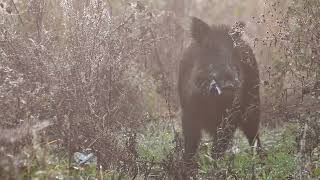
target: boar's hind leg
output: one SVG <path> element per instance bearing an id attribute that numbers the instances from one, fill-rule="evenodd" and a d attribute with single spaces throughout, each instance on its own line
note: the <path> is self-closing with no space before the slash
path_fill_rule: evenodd
<path id="1" fill-rule="evenodd" d="M 260 145 L 260 141 L 258 133 L 258 130 L 254 128 L 250 129 L 250 128 L 243 127 L 244 134 L 245 134 L 247 138 L 250 145 L 250 146 L 254 146 L 254 145 L 256 141 L 258 142 L 258 146 Z M 249 124 L 248 126 L 250 126 Z"/>
<path id="2" fill-rule="evenodd" d="M 257 109 L 248 110 L 248 111 L 242 123 L 241 128 L 247 138 L 250 145 L 250 146 L 254 146 L 254 145 L 257 140 L 257 150 L 258 152 L 261 148 L 261 144 L 258 131 L 259 127 L 259 121 L 260 123 L 259 116 L 259 109 L 255 108 Z"/>
<path id="3" fill-rule="evenodd" d="M 192 158 L 195 154 L 199 145 L 200 140 L 201 136 L 201 130 L 198 123 L 197 125 L 195 122 L 196 122 L 192 115 L 188 113 L 183 113 L 182 118 L 182 125 L 183 129 L 184 141 L 185 152 L 184 157 L 185 161 L 190 162 L 192 161 Z"/>

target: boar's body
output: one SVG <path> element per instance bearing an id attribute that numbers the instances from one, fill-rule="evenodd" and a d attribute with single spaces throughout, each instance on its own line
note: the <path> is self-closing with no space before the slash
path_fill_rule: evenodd
<path id="1" fill-rule="evenodd" d="M 260 111 L 259 107 L 260 103 L 259 96 L 259 74 L 256 60 L 251 48 L 242 40 L 237 30 L 232 30 L 226 26 L 209 26 L 199 19 L 193 17 L 191 30 L 193 41 L 185 53 L 180 63 L 178 85 L 178 90 L 182 112 L 182 125 L 185 143 L 185 152 L 186 158 L 190 158 L 195 154 L 201 138 L 201 131 L 204 130 L 210 133 L 215 139 L 222 138 L 229 140 L 233 133 L 236 127 L 240 127 L 243 131 L 248 139 L 250 146 L 254 144 L 255 139 L 258 139 L 258 146 L 260 143 L 258 137 L 258 132 Z M 219 135 L 217 130 L 221 123 L 228 115 L 227 111 L 232 108 L 237 109 L 237 113 L 234 113 L 234 116 L 230 122 L 233 127 L 229 135 Z M 214 89 L 212 85 L 213 84 L 220 88 L 222 93 L 213 93 Z M 237 96 L 237 104 L 234 103 Z M 223 152 L 227 147 L 223 147 Z M 238 108 L 234 108 L 235 104 Z"/>

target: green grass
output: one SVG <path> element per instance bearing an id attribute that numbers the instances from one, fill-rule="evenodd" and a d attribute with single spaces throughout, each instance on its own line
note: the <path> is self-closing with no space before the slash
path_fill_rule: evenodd
<path id="1" fill-rule="evenodd" d="M 234 138 L 233 144 L 233 148 L 237 150 L 237 154 L 226 154 L 224 158 L 220 160 L 213 160 L 210 155 L 210 151 L 211 143 L 202 143 L 200 149 L 198 156 L 198 163 L 200 167 L 199 173 L 199 177 L 206 177 L 212 170 L 221 169 L 226 169 L 232 162 L 232 169 L 229 176 L 246 179 L 252 176 L 252 169 L 254 165 L 256 176 L 260 179 L 283 179 L 292 175 L 293 177 L 298 164 L 297 163 L 295 134 L 294 134 L 297 127 L 293 125 L 288 125 L 276 129 L 262 129 L 261 134 L 261 138 L 264 147 L 267 153 L 267 156 L 265 160 L 261 160 L 257 155 L 252 156 L 250 153 L 250 148 L 245 137 L 241 132 L 237 131 Z M 145 159 L 151 160 L 153 157 L 155 161 L 160 161 L 166 157 L 166 156 L 174 146 L 172 142 L 174 137 L 170 128 L 164 128 L 158 123 L 148 126 L 145 134 L 141 134 L 139 140 L 139 154 Z"/>
<path id="2" fill-rule="evenodd" d="M 157 162 L 158 162 L 164 159 L 169 152 L 174 148 L 173 139 L 174 141 L 174 135 L 173 131 L 170 126 L 164 124 L 158 121 L 147 125 L 144 132 L 138 135 L 138 152 L 141 158 L 147 160 L 153 160 Z"/>
<path id="3" fill-rule="evenodd" d="M 246 179 L 251 177 L 253 165 L 254 167 L 256 176 L 260 179 L 284 179 L 290 176 L 294 176 L 298 165 L 298 161 L 296 151 L 295 131 L 297 127 L 293 125 L 288 125 L 275 129 L 262 129 L 261 134 L 261 139 L 268 155 L 266 159 L 262 160 L 256 155 L 252 156 L 250 153 L 250 148 L 244 135 L 239 131 L 236 132 L 233 144 L 234 148 L 238 151 L 234 155 L 227 153 L 222 160 L 213 160 L 210 155 L 210 151 L 211 143 L 202 143 L 200 147 L 200 151 L 198 155 L 198 163 L 200 167 L 199 172 L 199 178 L 204 177 L 213 170 L 218 169 L 226 169 L 232 162 L 232 170 L 229 172 L 232 177 L 242 178 Z M 142 157 L 150 160 L 154 157 L 157 162 L 166 157 L 166 155 L 173 147 L 173 134 L 169 128 L 161 128 L 161 125 L 156 124 L 155 127 L 148 129 L 145 135 L 141 135 L 139 143 L 139 152 Z"/>
<path id="4" fill-rule="evenodd" d="M 289 124 L 275 129 L 261 129 L 261 138 L 263 146 L 266 151 L 267 155 L 264 159 L 260 159 L 256 154 L 252 155 L 247 141 L 242 132 L 237 131 L 233 140 L 233 152 L 229 150 L 221 160 L 215 160 L 211 158 L 210 153 L 211 143 L 207 139 L 201 143 L 197 157 L 199 168 L 198 175 L 199 179 L 206 179 L 214 173 L 219 171 L 223 172 L 227 175 L 227 179 L 250 179 L 252 176 L 253 168 L 257 179 L 285 179 L 291 177 L 297 177 L 299 170 L 299 159 L 297 155 L 297 147 L 295 139 L 295 135 L 297 127 Z M 174 134 L 171 125 L 162 121 L 157 121 L 150 124 L 143 128 L 142 132 L 137 134 L 137 149 L 140 161 L 151 161 L 159 163 L 166 159 L 168 154 L 174 149 Z M 68 170 L 69 165 L 66 154 L 62 156 L 52 153 L 48 156 L 46 169 L 41 168 L 36 162 L 30 162 L 32 165 L 27 174 L 34 179 L 42 179 L 46 177 L 57 179 L 62 179 L 68 177 L 71 179 L 94 179 L 101 173 L 97 171 L 94 163 L 84 166 L 79 166 L 74 162 L 72 162 L 72 170 Z M 120 175 L 116 170 L 107 171 L 102 173 L 104 179 L 118 179 Z M 314 178 L 320 177 L 320 171 L 319 167 L 320 163 L 319 159 L 314 160 L 315 167 L 311 173 Z M 155 173 L 162 170 L 158 164 L 152 167 Z M 125 173 L 122 179 L 130 179 Z M 21 179 L 27 175 L 21 174 Z"/>
<path id="5" fill-rule="evenodd" d="M 234 153 L 228 153 L 220 160 L 213 160 L 210 156 L 210 150 L 211 144 L 206 143 L 201 145 L 201 150 L 198 162 L 200 166 L 200 176 L 205 180 L 206 175 L 215 170 L 223 170 L 227 171 L 228 177 L 232 179 L 238 178 L 243 179 L 250 179 L 252 176 L 252 169 L 255 168 L 255 174 L 258 179 L 284 179 L 295 172 L 297 165 L 297 158 L 294 153 L 296 148 L 293 127 L 286 127 L 271 130 L 267 129 L 262 129 L 261 138 L 264 147 L 267 153 L 266 159 L 262 160 L 256 155 L 251 155 L 251 150 L 246 139 L 242 133 L 238 131 L 236 132 L 233 143 L 233 148 L 237 151 Z"/>

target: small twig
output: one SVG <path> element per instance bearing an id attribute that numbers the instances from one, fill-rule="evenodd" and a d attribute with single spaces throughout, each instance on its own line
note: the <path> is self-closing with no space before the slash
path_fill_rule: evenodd
<path id="1" fill-rule="evenodd" d="M 94 145 L 101 137 L 102 136 L 99 137 L 95 139 L 88 145 L 86 149 L 87 149 Z"/>
<path id="2" fill-rule="evenodd" d="M 303 129 L 303 133 L 302 137 L 300 141 L 300 149 L 299 153 L 300 163 L 300 179 L 304 179 L 303 173 L 304 169 L 304 155 L 306 143 L 306 138 L 308 129 L 309 117 L 307 121 L 307 123 L 306 121 Z"/>
<path id="3" fill-rule="evenodd" d="M 144 180 L 147 180 L 152 168 L 154 164 L 154 156 L 151 161 L 149 166 L 144 175 Z M 147 162 L 146 163 L 147 165 Z"/>
<path id="4" fill-rule="evenodd" d="M 15 2 L 12 0 L 10 2 L 13 6 L 15 10 L 17 13 L 19 20 L 22 26 L 23 25 L 24 27 L 24 23 L 22 19 L 19 11 L 16 6 Z"/>
<path id="5" fill-rule="evenodd" d="M 131 14 L 128 18 L 119 25 L 109 33 L 108 32 L 108 36 L 110 36 L 119 29 L 121 28 L 129 22 L 131 18 L 132 19 L 134 16 L 134 14 Z"/>

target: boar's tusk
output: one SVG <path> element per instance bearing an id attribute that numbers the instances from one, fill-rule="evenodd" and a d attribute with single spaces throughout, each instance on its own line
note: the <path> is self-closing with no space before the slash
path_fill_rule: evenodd
<path id="1" fill-rule="evenodd" d="M 210 92 L 211 92 L 215 95 L 221 95 L 222 94 L 222 90 L 221 89 L 218 85 L 215 80 L 212 80 L 211 84 L 210 82 L 210 87 L 209 88 Z"/>
<path id="2" fill-rule="evenodd" d="M 221 95 L 222 94 L 222 90 L 217 86 L 215 87 L 218 93 L 218 95 Z"/>

